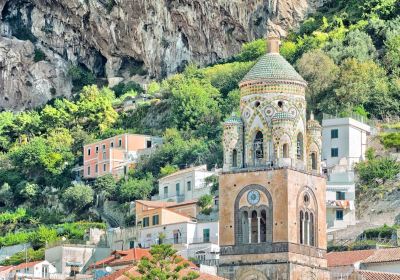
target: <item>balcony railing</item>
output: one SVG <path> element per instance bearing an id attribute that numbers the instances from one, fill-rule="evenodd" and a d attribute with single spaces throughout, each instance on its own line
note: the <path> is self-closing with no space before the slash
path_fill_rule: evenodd
<path id="1" fill-rule="evenodd" d="M 218 245 L 218 238 L 216 237 L 202 238 L 196 238 L 178 237 L 174 237 L 176 238 L 153 239 L 149 239 L 144 241 L 141 245 L 142 247 L 147 248 L 153 245 L 162 244 L 178 245 L 185 244 L 189 245 L 192 244 L 202 244 L 206 243 L 209 244 L 209 243 Z"/>
<path id="2" fill-rule="evenodd" d="M 305 166 L 304 161 L 296 159 L 288 158 L 281 158 L 270 161 L 267 161 L 262 163 L 252 164 L 246 164 L 242 167 L 236 167 L 230 168 L 227 170 L 223 170 L 226 172 L 230 172 L 234 173 L 239 172 L 249 172 L 256 171 L 271 170 L 287 168 L 290 169 L 310 173 L 314 175 L 321 175 L 321 172 L 318 170 L 314 170 L 308 171 Z"/>

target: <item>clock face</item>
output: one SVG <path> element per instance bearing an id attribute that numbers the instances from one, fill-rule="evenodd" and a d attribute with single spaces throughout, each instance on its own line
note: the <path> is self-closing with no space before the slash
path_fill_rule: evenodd
<path id="1" fill-rule="evenodd" d="M 248 192 L 247 198 L 248 202 L 252 205 L 256 205 L 260 200 L 260 193 L 256 190 L 252 190 Z"/>

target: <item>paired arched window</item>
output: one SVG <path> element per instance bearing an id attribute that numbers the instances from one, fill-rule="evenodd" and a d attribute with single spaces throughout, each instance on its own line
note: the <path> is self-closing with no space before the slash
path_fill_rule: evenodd
<path id="1" fill-rule="evenodd" d="M 303 135 L 300 131 L 300 133 L 298 133 L 297 138 L 297 159 L 302 159 L 303 157 Z"/>
<path id="2" fill-rule="evenodd" d="M 301 210 L 300 212 L 299 219 L 299 228 L 300 240 L 300 244 L 312 246 L 315 246 L 315 236 L 314 215 L 309 211 L 305 211 Z"/>

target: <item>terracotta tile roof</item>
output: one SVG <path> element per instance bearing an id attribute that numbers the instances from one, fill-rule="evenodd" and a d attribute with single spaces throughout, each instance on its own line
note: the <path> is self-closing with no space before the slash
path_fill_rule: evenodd
<path id="1" fill-rule="evenodd" d="M 179 203 L 175 203 L 177 204 L 169 206 L 166 208 L 174 208 L 186 205 L 195 204 L 196 204 L 198 200 L 189 200 Z"/>
<path id="2" fill-rule="evenodd" d="M 354 276 L 362 277 L 361 278 L 357 278 L 355 279 L 366 280 L 400 280 L 400 274 L 396 273 L 379 272 L 375 271 L 359 270 L 358 270 L 353 273 Z"/>
<path id="3" fill-rule="evenodd" d="M 155 201 L 141 200 L 137 200 L 135 201 L 146 206 L 154 208 L 173 208 L 191 204 L 193 204 L 197 203 L 197 200 L 189 200 L 179 203 L 173 202 Z"/>
<path id="4" fill-rule="evenodd" d="M 0 266 L 0 272 L 7 270 L 11 268 L 13 268 L 13 266 L 11 265 L 7 266 Z"/>
<path id="5" fill-rule="evenodd" d="M 150 257 L 149 249 L 135 248 L 127 250 L 117 250 L 112 252 L 110 256 L 104 259 L 97 262 L 93 265 L 90 267 L 96 267 L 111 266 L 132 265 L 134 261 L 138 261 L 142 258 L 146 256 L 146 257 Z"/>
<path id="6" fill-rule="evenodd" d="M 331 252 L 326 255 L 328 266 L 329 267 L 343 266 L 352 265 L 357 262 L 362 261 L 366 259 L 370 256 L 373 255 L 376 250 L 358 250 L 356 251 L 351 251 L 335 252 Z"/>
<path id="7" fill-rule="evenodd" d="M 173 173 L 168 175 L 161 178 L 159 179 L 161 180 L 172 177 L 178 175 L 184 174 L 185 173 L 199 170 L 206 171 L 207 171 L 207 166 L 205 165 L 199 165 L 201 166 L 196 166 L 179 170 Z"/>
<path id="8" fill-rule="evenodd" d="M 400 261 L 400 248 L 384 248 L 386 249 L 381 249 L 375 250 L 375 253 L 363 261 L 363 263 L 376 263 L 383 262 Z"/>
<path id="9" fill-rule="evenodd" d="M 26 263 L 22 263 L 14 267 L 13 270 L 18 270 L 23 269 L 28 267 L 32 267 L 44 261 L 45 260 L 42 260 L 38 261 L 30 262 Z"/>
<path id="10" fill-rule="evenodd" d="M 144 205 L 149 207 L 156 208 L 166 208 L 170 206 L 173 206 L 177 204 L 176 202 L 172 202 L 156 201 L 140 200 L 136 200 L 136 202 Z"/>

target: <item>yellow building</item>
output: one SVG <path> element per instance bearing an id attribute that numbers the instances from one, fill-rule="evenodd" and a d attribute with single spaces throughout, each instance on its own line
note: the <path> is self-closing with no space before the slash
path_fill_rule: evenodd
<path id="1" fill-rule="evenodd" d="M 309 121 L 306 120 L 306 110 L 305 91 L 307 84 L 295 70 L 279 53 L 279 39 L 271 37 L 268 41 L 268 53 L 261 58 L 239 84 L 241 92 L 241 117 L 232 116 L 224 124 L 224 163 L 223 172 L 220 178 L 220 261 L 219 272 L 220 276 L 230 279 L 250 280 L 289 279 L 329 279 L 325 256 L 326 250 L 326 241 L 325 178 L 320 175 L 321 135 L 321 125 L 311 117 Z"/>

